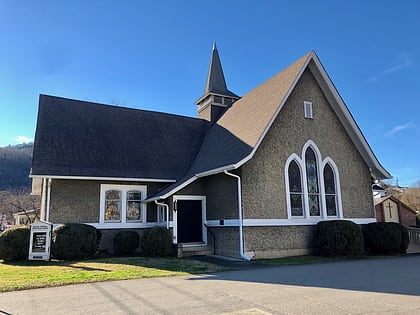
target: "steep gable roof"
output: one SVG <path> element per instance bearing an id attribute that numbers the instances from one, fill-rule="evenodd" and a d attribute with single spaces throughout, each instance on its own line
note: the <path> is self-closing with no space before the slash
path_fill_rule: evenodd
<path id="1" fill-rule="evenodd" d="M 203 120 L 175 115 L 99 104 L 44 95 L 40 95 L 39 109 L 32 164 L 32 176 L 102 178 L 123 178 L 153 180 L 175 181 L 184 175 L 188 170 L 198 151 L 209 124 Z"/>
<path id="2" fill-rule="evenodd" d="M 152 199 L 166 198 L 197 178 L 237 168 L 251 159 L 271 126 L 286 102 L 303 73 L 306 69 L 310 69 L 336 114 L 369 168 L 373 178 L 378 179 L 390 178 L 390 174 L 386 171 L 378 161 L 342 99 L 314 51 L 311 51 L 291 65 L 243 96 L 230 107 L 216 123 L 212 125 L 206 136 L 199 152 L 190 170 L 184 178 L 158 194 Z M 230 141 L 234 141 L 238 150 L 232 151 L 227 144 L 219 139 L 221 133 L 229 135 Z"/>

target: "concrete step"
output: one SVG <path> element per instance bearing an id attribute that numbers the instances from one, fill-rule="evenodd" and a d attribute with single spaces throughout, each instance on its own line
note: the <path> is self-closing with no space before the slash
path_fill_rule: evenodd
<path id="1" fill-rule="evenodd" d="M 207 245 L 208 246 L 187 246 L 183 245 L 185 246 L 179 246 L 178 249 L 178 257 L 200 256 L 207 255 L 212 255 L 213 253 L 213 249 L 212 247 Z"/>

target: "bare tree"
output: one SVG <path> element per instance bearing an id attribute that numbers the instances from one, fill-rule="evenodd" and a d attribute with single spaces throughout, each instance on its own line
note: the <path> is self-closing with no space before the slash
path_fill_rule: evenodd
<path id="1" fill-rule="evenodd" d="M 25 187 L 21 188 L 15 188 L 7 190 L 0 191 L 0 217 L 6 220 L 7 224 L 11 224 L 13 221 L 13 214 L 21 212 L 27 217 L 29 223 L 33 222 L 34 218 L 27 213 L 32 210 L 40 210 L 40 197 L 38 196 L 31 195 L 29 189 Z M 35 218 L 39 218 L 36 211 L 35 212 Z"/>

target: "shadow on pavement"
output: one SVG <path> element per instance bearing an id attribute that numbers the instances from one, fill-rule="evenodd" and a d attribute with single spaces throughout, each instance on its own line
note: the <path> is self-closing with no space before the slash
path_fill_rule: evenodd
<path id="1" fill-rule="evenodd" d="M 235 270 L 207 275 L 197 278 L 192 277 L 190 280 L 220 280 L 250 282 L 285 285 L 327 288 L 372 292 L 411 295 L 420 296 L 420 255 L 409 255 L 402 257 L 369 259 L 301 265 L 272 267 L 268 266 L 264 267 L 260 264 L 252 265 L 245 263 L 243 268 L 230 268 Z M 233 263 L 227 262 L 227 268 Z"/>

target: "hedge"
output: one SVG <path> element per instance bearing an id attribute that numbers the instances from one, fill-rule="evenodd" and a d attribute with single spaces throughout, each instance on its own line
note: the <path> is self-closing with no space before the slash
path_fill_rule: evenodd
<path id="1" fill-rule="evenodd" d="M 26 225 L 21 225 L 17 226 L 14 226 L 7 229 L 0 235 L 0 258 L 7 262 L 8 261 L 17 261 L 26 260 L 28 256 L 29 249 L 30 235 L 30 227 Z"/>
<path id="2" fill-rule="evenodd" d="M 119 231 L 114 237 L 113 241 L 114 251 L 115 255 L 128 255 L 133 254 L 140 244 L 140 238 L 137 232 L 133 231 Z"/>
<path id="3" fill-rule="evenodd" d="M 367 251 L 374 254 L 390 254 L 405 253 L 409 244 L 409 237 L 407 229 L 399 223 L 389 222 L 374 222 L 366 225 L 364 229 L 364 233 L 366 248 Z"/>
<path id="4" fill-rule="evenodd" d="M 315 244 L 319 254 L 325 256 L 356 256 L 362 254 L 364 248 L 363 235 L 358 225 L 350 221 L 342 220 L 333 220 L 329 221 L 322 221 L 318 222 L 315 234 Z"/>
<path id="5" fill-rule="evenodd" d="M 86 224 L 68 223 L 56 227 L 53 231 L 51 251 L 52 257 L 62 260 L 66 260 L 78 258 L 84 258 L 92 255 L 96 253 L 98 249 L 101 236 L 101 233 L 94 227 Z"/>
<path id="6" fill-rule="evenodd" d="M 156 257 L 169 256 L 173 254 L 172 247 L 172 235 L 170 231 L 164 228 L 160 227 L 154 227 L 149 230 L 145 232 L 141 239 L 141 245 L 142 251 L 145 256 Z"/>

